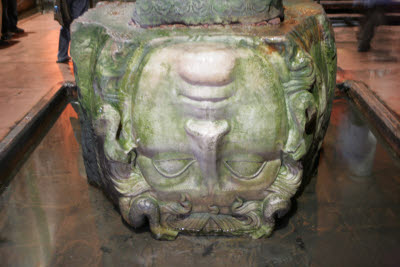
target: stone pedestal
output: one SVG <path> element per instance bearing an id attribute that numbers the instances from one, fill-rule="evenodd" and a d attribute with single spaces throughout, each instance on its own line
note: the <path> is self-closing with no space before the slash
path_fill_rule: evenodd
<path id="1" fill-rule="evenodd" d="M 268 9 L 254 8 L 240 16 L 224 9 L 219 16 L 197 15 L 174 18 L 170 14 L 165 21 L 155 15 L 160 11 L 143 5 L 143 0 L 136 3 L 102 3 L 72 24 L 72 43 L 71 50 L 80 97 L 84 156 L 89 182 L 101 187 L 119 206 L 121 214 L 128 223 L 136 227 L 141 226 L 147 218 L 154 237 L 162 239 L 174 239 L 180 232 L 199 234 L 245 235 L 255 238 L 271 235 L 276 217 L 284 215 L 290 207 L 291 198 L 300 186 L 304 174 L 311 174 L 329 119 L 336 74 L 336 51 L 332 29 L 321 6 L 309 1 L 295 1 L 283 3 L 267 2 Z M 145 17 L 142 10 L 149 11 L 152 16 Z M 173 5 L 175 1 L 160 1 Z M 255 4 L 266 1 L 253 0 Z"/>

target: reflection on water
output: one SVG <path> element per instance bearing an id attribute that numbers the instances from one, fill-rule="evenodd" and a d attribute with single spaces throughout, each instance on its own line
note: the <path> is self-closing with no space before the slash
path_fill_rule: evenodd
<path id="1" fill-rule="evenodd" d="M 350 172 L 355 176 L 370 176 L 372 172 L 373 161 L 375 156 L 377 140 L 364 121 L 354 112 L 347 112 L 348 115 L 342 119 L 338 127 L 338 144 L 337 148 Z"/>
<path id="2" fill-rule="evenodd" d="M 179 236 L 175 242 L 155 241 L 146 229 L 134 230 L 124 224 L 116 209 L 98 189 L 87 185 L 80 149 L 75 137 L 80 135 L 77 115 L 69 105 L 49 133 L 26 162 L 10 185 L 0 197 L 0 264 L 7 266 L 189 266 L 320 266 L 394 266 L 400 261 L 400 163 L 389 156 L 364 123 L 351 110 L 345 100 L 336 100 L 331 122 L 321 154 L 318 174 L 296 200 L 289 218 L 284 218 L 270 239 L 252 240 L 240 238 Z"/>

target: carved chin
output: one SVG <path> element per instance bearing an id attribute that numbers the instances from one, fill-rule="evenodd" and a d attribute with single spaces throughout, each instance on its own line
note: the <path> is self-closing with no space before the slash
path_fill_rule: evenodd
<path id="1" fill-rule="evenodd" d="M 139 195 L 132 197 L 122 197 L 120 200 L 120 208 L 124 218 L 130 224 L 135 227 L 139 227 L 143 225 L 147 218 L 151 229 L 156 238 L 169 240 L 175 238 L 179 232 L 198 234 L 250 235 L 253 239 L 271 235 L 275 222 L 275 217 L 281 217 L 290 209 L 290 199 L 294 194 L 301 183 L 302 171 L 301 163 L 284 163 L 281 167 L 278 175 L 275 181 L 266 191 L 266 197 L 260 201 L 245 201 L 238 197 L 232 204 L 228 212 L 221 213 L 219 206 L 209 206 L 209 212 L 192 212 L 192 204 L 190 200 L 187 196 L 183 196 L 181 200 L 177 202 L 164 202 L 159 200 L 150 192 L 145 192 Z"/>

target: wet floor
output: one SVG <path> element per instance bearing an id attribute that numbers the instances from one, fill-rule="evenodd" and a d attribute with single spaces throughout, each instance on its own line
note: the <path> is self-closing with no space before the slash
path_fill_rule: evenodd
<path id="1" fill-rule="evenodd" d="M 0 266 L 223 266 L 398 266 L 400 259 L 400 162 L 391 155 L 344 99 L 337 99 L 334 104 L 331 122 L 324 144 L 317 177 L 313 178 L 296 199 L 291 214 L 282 220 L 270 239 L 255 240 L 227 237 L 205 237 L 179 236 L 176 241 L 155 241 L 146 229 L 135 231 L 124 224 L 120 216 L 101 191 L 87 184 L 80 148 L 76 138 L 80 135 L 77 116 L 72 107 L 68 106 L 48 134 L 27 160 L 6 190 L 0 195 Z"/>

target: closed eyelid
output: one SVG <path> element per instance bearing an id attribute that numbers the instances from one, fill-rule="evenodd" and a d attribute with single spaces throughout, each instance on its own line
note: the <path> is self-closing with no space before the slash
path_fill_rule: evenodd
<path id="1" fill-rule="evenodd" d="M 266 165 L 267 163 L 267 161 L 262 162 L 256 161 L 224 161 L 224 165 L 226 166 L 228 170 L 238 178 L 245 180 L 250 180 L 256 178 L 262 171 Z M 262 164 L 258 169 L 256 172 L 251 175 L 244 175 L 235 170 L 230 166 L 228 162 L 241 162 L 254 163 L 258 163 Z"/>
<path id="2" fill-rule="evenodd" d="M 186 159 L 175 159 L 157 160 L 152 160 L 152 163 L 154 167 L 157 171 L 158 173 L 167 178 L 175 178 L 183 174 L 195 161 L 194 159 L 188 158 Z M 168 173 L 159 166 L 158 167 L 156 163 L 172 161 L 184 161 L 186 160 L 190 160 L 183 168 L 176 172 L 172 173 Z"/>
<path id="3" fill-rule="evenodd" d="M 228 160 L 225 162 L 241 162 L 256 163 L 263 163 L 266 161 L 262 160 L 261 161 L 259 160 Z"/>
<path id="4" fill-rule="evenodd" d="M 194 160 L 193 158 L 178 158 L 174 159 L 153 159 L 154 162 L 159 162 L 174 161 L 187 160 L 191 160 L 195 161 Z"/>

